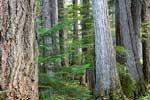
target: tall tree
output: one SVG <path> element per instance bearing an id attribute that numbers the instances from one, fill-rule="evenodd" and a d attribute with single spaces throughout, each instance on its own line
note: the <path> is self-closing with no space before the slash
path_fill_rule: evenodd
<path id="1" fill-rule="evenodd" d="M 140 0 L 131 0 L 131 11 L 133 26 L 134 32 L 135 32 L 134 36 L 135 40 L 134 38 L 134 43 L 136 46 L 135 51 L 134 49 L 135 53 L 135 58 L 138 65 L 139 66 L 143 66 L 139 63 L 143 56 L 142 53 L 142 47 L 141 34 L 140 30 L 141 24 L 141 17 L 142 5 L 142 1 Z"/>
<path id="2" fill-rule="evenodd" d="M 50 0 L 51 7 L 50 11 L 51 17 L 51 24 L 53 28 L 57 23 L 58 25 L 58 0 Z M 60 45 L 59 38 L 59 32 L 56 32 L 52 33 L 52 38 L 53 36 L 52 40 L 53 44 L 52 42 L 53 52 L 53 54 L 57 56 L 58 55 L 59 55 L 60 51 L 60 47 L 59 43 Z M 61 60 L 59 60 L 55 62 L 54 65 L 57 66 L 61 66 Z"/>
<path id="3" fill-rule="evenodd" d="M 43 0 L 42 3 L 42 17 L 43 23 L 42 27 L 47 29 L 52 27 L 51 18 L 51 9 L 50 0 Z M 51 45 L 52 45 L 52 37 L 44 36 L 43 40 L 43 44 L 47 46 L 47 48 L 43 50 L 43 56 L 45 57 L 52 56 L 53 53 L 53 49 Z M 43 66 L 43 70 L 44 72 L 48 72 L 52 71 L 53 66 L 54 68 L 54 64 L 55 63 L 51 62 L 48 61 L 44 63 Z"/>
<path id="4" fill-rule="evenodd" d="M 35 29 L 36 8 L 35 4 L 35 0 L 19 0 L 21 1 L 13 0 L 0 0 L 0 9 L 1 17 L 0 22 L 2 22 L 1 30 L 1 35 L 3 39 L 2 46 L 2 80 L 1 84 L 0 84 L 3 89 L 8 89 L 7 92 L 7 100 L 30 100 L 38 100 L 38 76 L 37 61 L 38 51 L 36 34 Z"/>
<path id="5" fill-rule="evenodd" d="M 63 66 L 69 66 L 69 54 L 67 54 L 67 30 L 66 29 L 62 29 L 62 31 L 61 29 L 59 33 L 60 35 L 60 41 L 61 45 L 60 46 L 60 50 L 63 51 L 64 55 L 61 60 L 62 67 Z M 63 20 L 65 18 L 65 14 L 66 0 L 58 0 L 58 15 L 59 21 Z"/>
<path id="6" fill-rule="evenodd" d="M 141 51 L 142 47 L 141 49 L 140 31 L 140 25 L 141 19 L 140 21 L 141 15 L 141 4 L 140 0 L 132 0 L 132 2 L 129 0 L 116 0 L 116 27 L 117 45 L 119 45 L 124 46 L 124 47 L 126 50 L 125 59 L 123 59 L 123 64 L 127 64 L 126 65 L 128 68 L 128 70 L 131 74 L 133 78 L 136 82 L 136 87 L 137 87 L 134 93 L 135 98 L 139 95 L 143 95 L 145 92 L 145 87 L 143 77 L 142 65 L 140 64 L 140 60 L 142 55 Z M 121 62 L 120 60 L 119 62 Z"/>
<path id="7" fill-rule="evenodd" d="M 144 0 L 143 7 L 143 15 L 144 29 L 145 34 L 144 39 L 145 37 L 143 45 L 143 54 L 144 60 L 143 58 L 144 62 L 144 75 L 147 82 L 150 82 L 150 1 L 148 0 Z"/>
<path id="8" fill-rule="evenodd" d="M 75 16 L 73 16 L 75 21 L 73 26 L 73 30 L 74 42 L 78 43 L 77 44 L 75 47 L 75 53 L 73 55 L 73 64 L 79 64 L 77 65 L 81 64 L 82 60 L 82 56 L 81 58 L 82 54 L 82 50 L 80 42 L 82 38 L 82 35 L 80 29 L 81 29 L 80 20 L 78 18 L 80 17 L 80 13 L 79 9 L 76 9 L 80 6 L 81 2 L 80 0 L 73 0 L 74 10 L 75 10 L 74 15 Z"/>
<path id="9" fill-rule="evenodd" d="M 107 0 L 92 0 L 92 4 L 94 17 L 95 29 L 95 43 L 96 61 L 96 84 L 95 88 L 98 93 L 101 94 L 102 94 L 100 98 L 98 99 L 101 100 L 102 98 L 102 96 L 103 96 L 109 100 L 119 100 L 124 98 L 121 98 L 122 93 L 121 90 L 120 82 L 117 71 L 116 66 L 115 56 L 115 52 L 113 48 L 112 36 L 110 30 L 110 26 L 108 14 L 108 7 Z M 117 95 L 118 98 L 112 98 L 114 97 L 110 94 L 114 94 Z"/>
<path id="10" fill-rule="evenodd" d="M 48 29 L 49 29 L 55 26 L 58 22 L 58 4 L 57 0 L 43 0 L 42 7 L 42 14 L 43 24 L 43 28 Z M 44 45 L 48 46 L 47 47 L 47 48 L 44 49 L 44 53 L 43 51 L 45 57 L 56 56 L 58 55 L 60 49 L 59 46 L 59 33 L 57 32 L 53 32 L 55 33 L 47 33 L 52 35 L 44 36 Z M 60 66 L 60 61 L 56 62 L 50 61 L 46 61 L 48 62 L 45 62 L 43 66 L 46 72 L 52 72 L 52 71 L 54 68 L 54 66 Z"/>

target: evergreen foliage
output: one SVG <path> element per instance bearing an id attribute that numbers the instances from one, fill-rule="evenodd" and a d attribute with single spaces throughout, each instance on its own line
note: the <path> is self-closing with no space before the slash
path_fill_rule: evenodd
<path id="1" fill-rule="evenodd" d="M 39 50 L 40 50 L 39 59 L 39 70 L 40 68 L 39 75 L 39 84 L 40 96 L 40 100 L 91 100 L 91 97 L 90 92 L 86 86 L 81 86 L 79 81 L 81 76 L 82 76 L 87 69 L 92 68 L 94 62 L 92 61 L 94 57 L 86 58 L 85 59 L 86 61 L 80 65 L 73 65 L 58 67 L 54 68 L 54 72 L 49 73 L 43 73 L 42 70 L 44 68 L 41 68 L 45 62 L 56 62 L 61 61 L 61 60 L 66 54 L 71 55 L 74 53 L 76 48 L 87 48 L 94 45 L 92 37 L 94 36 L 93 31 L 93 24 L 89 23 L 85 25 L 88 26 L 89 30 L 79 30 L 82 32 L 87 33 L 83 39 L 81 40 L 73 40 L 74 36 L 72 26 L 73 28 L 73 24 L 76 20 L 80 20 L 85 19 L 83 20 L 87 21 L 92 19 L 89 15 L 88 18 L 76 17 L 75 12 L 78 11 L 82 10 L 81 13 L 86 13 L 84 9 L 85 9 L 85 5 L 84 7 L 73 5 L 69 5 L 68 7 L 64 9 L 65 11 L 66 16 L 56 25 L 51 28 L 44 28 L 41 26 L 43 21 L 39 17 L 37 21 L 38 25 L 37 26 Z M 60 32 L 58 31 L 63 30 L 67 29 L 67 33 L 68 37 L 67 42 L 67 48 L 64 50 L 60 50 L 59 53 L 49 56 L 45 57 L 42 53 L 44 49 L 48 49 L 52 47 L 53 44 L 49 44 L 47 45 L 43 44 L 43 37 L 59 38 L 53 33 Z M 60 38 L 61 42 L 57 43 L 54 44 L 58 45 L 63 45 L 63 39 Z M 89 3 L 87 6 L 90 7 Z"/>

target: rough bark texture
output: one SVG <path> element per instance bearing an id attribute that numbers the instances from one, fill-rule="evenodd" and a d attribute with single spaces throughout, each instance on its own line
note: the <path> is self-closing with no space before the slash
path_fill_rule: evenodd
<path id="1" fill-rule="evenodd" d="M 126 52 L 126 60 L 125 62 L 127 66 L 129 71 L 136 82 L 136 86 L 137 86 L 134 97 L 136 98 L 136 96 L 145 94 L 145 87 L 143 77 L 142 65 L 140 63 L 140 59 L 142 54 L 141 52 L 141 48 L 140 31 L 140 27 L 141 9 L 141 2 L 138 0 L 133 0 L 131 4 L 131 1 L 129 0 L 118 0 L 116 1 L 118 5 L 116 10 L 119 15 L 119 22 L 116 24 L 118 28 L 116 28 L 118 36 L 117 42 L 124 46 L 127 51 Z M 130 9 L 131 8 L 133 9 Z"/>
<path id="2" fill-rule="evenodd" d="M 96 61 L 96 83 L 95 90 L 100 94 L 102 93 L 104 97 L 105 97 L 109 100 L 119 100 L 124 98 L 120 98 L 121 94 L 121 88 L 119 79 L 116 67 L 115 54 L 113 47 L 112 36 L 111 36 L 109 19 L 108 12 L 108 5 L 106 0 L 92 0 L 92 4 L 94 17 L 95 29 L 95 43 Z M 114 97 L 110 94 L 114 94 L 119 98 L 112 98 Z M 103 98 L 101 97 L 98 99 L 100 100 Z"/>
<path id="3" fill-rule="evenodd" d="M 143 54 L 144 60 L 143 58 L 144 62 L 144 74 L 146 81 L 150 82 L 150 0 L 144 0 L 143 11 L 143 17 L 144 15 L 143 20 L 145 25 L 144 26 L 145 36 L 143 37 L 145 37 L 143 45 Z"/>
<path id="4" fill-rule="evenodd" d="M 3 89 L 7 89 L 7 100 L 38 100 L 38 77 L 37 60 L 38 52 L 36 35 L 35 28 L 35 16 L 36 18 L 35 0 L 18 0 L 20 1 L 14 0 L 0 0 L 0 20 L 1 24 L 0 29 L 0 33 L 3 39 L 2 46 L 2 77 L 1 84 L 0 84 Z"/>

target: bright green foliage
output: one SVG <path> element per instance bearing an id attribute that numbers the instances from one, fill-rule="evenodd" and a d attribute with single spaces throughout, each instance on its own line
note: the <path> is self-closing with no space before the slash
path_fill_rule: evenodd
<path id="1" fill-rule="evenodd" d="M 142 26 L 141 29 L 141 35 L 140 33 L 142 41 L 145 41 L 146 40 L 145 36 L 146 34 L 145 29 L 149 29 L 150 27 L 150 22 L 143 22 L 141 26 Z"/>
<path id="2" fill-rule="evenodd" d="M 115 48 L 118 55 L 120 55 L 125 54 L 127 50 L 122 46 L 116 46 Z"/>
<path id="3" fill-rule="evenodd" d="M 149 100 L 149 97 L 147 96 L 143 97 L 141 97 L 137 100 Z"/>
<path id="4" fill-rule="evenodd" d="M 45 98 L 49 98 L 49 100 L 53 100 L 54 98 L 54 100 L 59 97 L 60 98 L 65 98 L 63 99 L 68 100 L 70 99 L 68 98 L 73 98 L 69 100 L 84 100 L 84 99 L 87 100 L 89 97 L 90 99 L 89 91 L 90 90 L 88 90 L 84 87 L 79 86 L 79 82 L 74 80 L 71 80 L 71 77 L 67 77 L 69 78 L 67 79 L 65 79 L 59 75 L 51 74 L 53 75 L 49 74 L 40 74 L 39 81 L 40 79 L 39 84 L 41 93 L 40 91 L 41 96 L 40 94 L 40 96 L 41 100 L 45 100 Z M 69 79 L 70 78 L 70 81 Z"/>
<path id="5" fill-rule="evenodd" d="M 60 62 L 63 57 L 65 57 L 66 54 L 72 56 L 73 53 L 75 53 L 75 49 L 78 48 L 86 48 L 91 47 L 94 45 L 93 36 L 94 36 L 93 31 L 93 22 L 91 21 L 90 23 L 86 23 L 88 27 L 89 30 L 79 30 L 83 33 L 87 33 L 83 39 L 79 40 L 74 40 L 75 36 L 73 33 L 73 25 L 76 20 L 82 20 L 82 15 L 81 13 L 81 17 L 75 17 L 78 16 L 74 13 L 78 10 L 78 11 L 82 10 L 85 9 L 84 7 L 73 5 L 71 5 L 64 9 L 65 11 L 65 15 L 59 23 L 51 28 L 46 29 L 41 26 L 43 21 L 39 18 L 37 19 L 38 23 L 37 27 L 38 37 L 39 51 L 40 49 L 39 60 L 39 70 L 40 68 L 39 75 L 39 82 L 40 100 L 92 100 L 91 97 L 90 92 L 86 86 L 81 86 L 79 81 L 81 76 L 85 73 L 86 70 L 90 68 L 94 65 L 94 61 L 93 58 L 94 58 L 90 52 L 87 52 L 92 56 L 90 57 L 85 57 L 83 63 L 80 65 L 72 65 L 59 67 L 55 66 L 53 72 L 51 72 L 45 71 L 47 72 L 46 74 L 44 70 L 43 72 L 43 67 L 48 67 L 43 65 L 46 62 Z M 59 38 L 54 34 L 57 33 L 62 29 L 67 30 L 65 34 L 67 34 L 67 40 L 66 40 L 61 39 L 59 36 L 60 43 L 54 43 L 45 45 L 42 38 L 46 37 L 55 38 Z M 53 47 L 54 44 L 59 46 L 63 45 L 64 41 L 67 43 L 67 48 L 64 49 L 66 50 L 60 50 L 57 54 L 53 54 L 49 56 L 43 56 L 43 54 L 44 50 L 48 50 L 48 49 Z M 87 22 L 93 17 L 89 16 L 87 18 L 84 16 Z M 83 54 L 79 56 L 83 57 Z M 89 3 L 88 6 L 90 6 Z"/>

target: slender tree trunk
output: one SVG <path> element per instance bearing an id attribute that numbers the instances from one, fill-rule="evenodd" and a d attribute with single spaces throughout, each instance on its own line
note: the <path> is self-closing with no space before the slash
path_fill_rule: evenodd
<path id="1" fill-rule="evenodd" d="M 135 32 L 135 36 L 134 34 L 135 40 L 134 41 L 136 46 L 138 47 L 133 51 L 137 51 L 135 53 L 135 57 L 137 58 L 135 58 L 138 63 L 138 66 L 140 66 L 142 67 L 141 63 L 140 65 L 139 64 L 141 58 L 142 60 L 143 55 L 142 54 L 142 43 L 140 35 L 141 20 L 142 3 L 142 1 L 140 0 L 132 0 L 131 3 L 131 11 L 133 24 L 133 28 Z"/>
<path id="2" fill-rule="evenodd" d="M 116 66 L 115 56 L 115 52 L 113 48 L 112 36 L 111 36 L 109 19 L 108 10 L 108 5 L 106 0 L 92 0 L 92 4 L 94 16 L 95 30 L 95 43 L 96 61 L 96 86 L 95 88 L 99 95 L 100 94 L 101 94 L 98 100 L 104 99 L 102 97 L 103 95 L 105 99 L 111 100 L 123 100 L 122 95 L 121 89 L 120 82 L 117 71 Z M 118 98 L 113 98 L 113 95 L 111 94 L 115 94 L 117 97 Z"/>
<path id="3" fill-rule="evenodd" d="M 61 45 L 60 46 L 60 50 L 63 51 L 64 55 L 62 58 L 61 62 L 62 66 L 69 66 L 69 55 L 67 51 L 67 47 L 68 49 L 67 44 L 67 30 L 66 29 L 62 29 L 59 34 L 60 34 L 60 41 Z M 63 18 L 64 15 L 65 17 L 65 12 L 66 0 L 58 0 L 58 8 L 59 16 L 59 20 L 60 22 Z"/>
<path id="4" fill-rule="evenodd" d="M 50 0 L 51 6 L 50 12 L 51 16 L 51 24 L 53 28 L 57 23 L 58 25 L 58 0 Z M 56 56 L 58 56 L 60 52 L 60 48 L 59 37 L 59 32 L 54 32 L 53 34 L 52 32 L 53 39 L 52 37 L 53 47 L 52 45 L 53 49 L 53 54 Z M 56 64 L 54 65 L 58 67 L 61 66 L 61 60 L 57 61 L 53 64 Z"/>
<path id="5" fill-rule="evenodd" d="M 95 70 L 93 69 L 88 69 L 87 71 L 86 69 L 86 73 L 87 83 L 89 88 L 91 92 L 91 94 L 94 94 L 95 88 Z"/>
<path id="6" fill-rule="evenodd" d="M 73 37 L 74 35 L 74 40 L 73 40 L 76 44 L 78 41 L 78 43 L 75 48 L 75 53 L 73 55 L 73 64 L 79 64 L 77 65 L 81 64 L 82 60 L 82 56 L 81 58 L 82 54 L 82 48 L 79 46 L 81 46 L 80 42 L 82 38 L 82 35 L 80 31 L 81 28 L 80 21 L 78 18 L 80 16 L 79 11 L 80 10 L 77 10 L 74 15 L 76 16 L 74 16 L 76 21 L 75 22 L 73 28 L 74 28 Z M 81 3 L 80 0 L 73 0 L 73 4 L 76 6 L 80 6 Z"/>
<path id="7" fill-rule="evenodd" d="M 2 79 L 1 86 L 3 89 L 7 89 L 7 100 L 38 100 L 38 75 L 37 60 L 38 52 L 36 35 L 35 28 L 35 23 L 36 11 L 35 0 L 29 0 L 31 1 L 23 0 L 19 1 L 15 0 L 0 0 L 0 4 L 1 10 L 0 8 L 1 16 L 2 27 L 1 30 L 1 35 L 4 41 L 3 40 L 2 47 Z"/>
<path id="8" fill-rule="evenodd" d="M 116 46 L 124 47 L 123 38 L 123 34 L 120 28 L 120 20 L 119 7 L 119 0 L 116 0 L 115 3 L 115 24 L 116 38 Z M 126 61 L 125 55 L 122 51 L 121 53 L 117 53 L 116 56 L 117 63 L 124 65 L 125 65 Z"/>
<path id="9" fill-rule="evenodd" d="M 143 58 L 144 62 L 144 75 L 147 82 L 150 82 L 150 1 L 148 0 L 144 0 L 143 9 L 143 21 L 145 25 L 144 26 L 144 30 L 145 34 L 144 38 L 145 37 L 143 45 L 143 54 L 144 60 Z"/>
<path id="10" fill-rule="evenodd" d="M 42 11 L 42 18 L 44 22 L 43 23 L 43 27 L 47 29 L 49 28 L 49 29 L 55 26 L 58 22 L 58 4 L 57 0 L 43 0 Z M 55 56 L 59 55 L 59 49 L 60 51 L 59 44 L 59 33 L 57 32 L 53 33 L 51 33 L 51 36 L 45 36 L 44 39 L 44 45 L 48 46 L 46 47 L 48 48 L 44 49 L 44 56 L 46 57 Z M 53 72 L 55 66 L 60 66 L 60 61 L 55 62 L 49 61 L 47 61 L 43 66 L 46 72 Z"/>
<path id="11" fill-rule="evenodd" d="M 48 0 L 43 0 L 42 5 L 42 13 L 43 27 L 47 29 L 47 28 L 51 28 L 52 27 L 51 22 L 51 10 L 50 12 L 51 8 L 50 1 Z M 45 36 L 43 39 L 44 43 L 43 44 L 47 46 L 47 48 L 43 50 L 43 54 L 44 52 L 43 56 L 48 57 L 53 55 L 53 49 L 51 45 L 52 45 L 52 37 Z M 48 61 L 44 63 L 43 66 L 44 72 L 52 72 L 53 66 L 54 68 L 54 64 L 55 63 L 51 62 Z"/>

